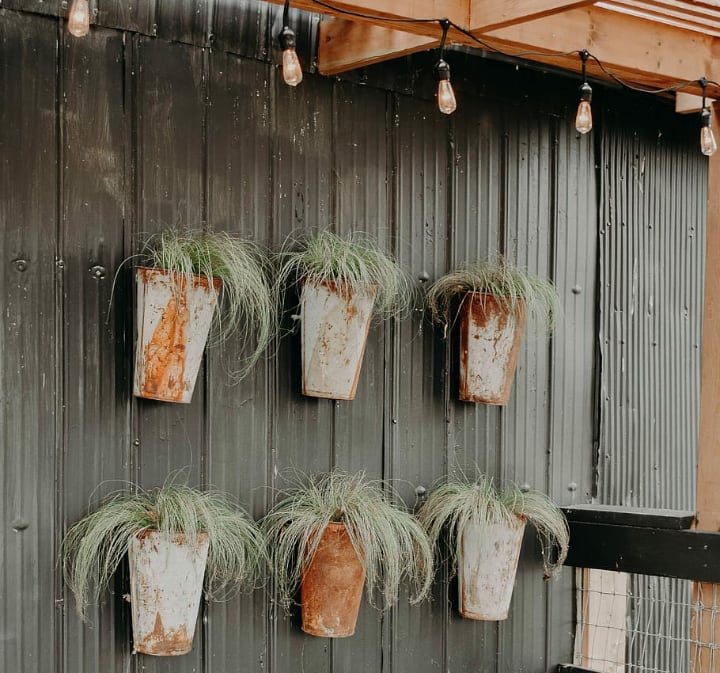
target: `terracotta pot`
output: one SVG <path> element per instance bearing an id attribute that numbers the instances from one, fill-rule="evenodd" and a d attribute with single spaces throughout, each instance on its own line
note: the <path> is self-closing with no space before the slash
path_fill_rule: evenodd
<path id="1" fill-rule="evenodd" d="M 351 542 L 344 523 L 330 523 L 324 531 L 314 556 L 305 570 L 301 584 L 302 630 L 311 635 L 336 638 L 352 636 L 355 630 L 365 579 L 365 565 L 358 556 Z"/>
<path id="2" fill-rule="evenodd" d="M 134 396 L 173 402 L 190 403 L 217 301 L 221 283 L 220 278 L 213 279 L 213 288 L 205 275 L 193 275 L 189 284 L 186 275 L 168 272 L 164 270 L 141 267 L 137 269 L 137 333 L 134 385 Z"/>
<path id="3" fill-rule="evenodd" d="M 306 280 L 301 293 L 301 326 L 303 395 L 324 398 L 354 400 L 377 289 L 373 286 L 362 292 L 353 292 L 331 281 L 315 283 Z"/>
<path id="4" fill-rule="evenodd" d="M 461 307 L 460 352 L 461 356 L 459 398 L 464 401 L 478 402 L 495 405 L 506 405 L 509 399 L 526 321 L 525 303 L 519 299 L 511 311 L 492 294 L 474 292 L 466 295 Z"/>
<path id="5" fill-rule="evenodd" d="M 154 531 L 132 539 L 129 548 L 129 561 L 134 649 L 141 653 L 162 656 L 173 656 L 185 654 L 191 650 L 201 595 L 209 545 L 208 535 L 204 533 L 200 535 L 195 545 L 189 544 L 183 535 L 169 536 Z"/>
<path id="6" fill-rule="evenodd" d="M 505 523 L 481 525 L 467 523 L 458 538 L 458 573 L 459 611 L 462 616 L 470 619 L 494 621 L 506 619 L 508 615 L 522 542 L 525 525 L 525 517 L 517 517 L 510 527 Z"/>

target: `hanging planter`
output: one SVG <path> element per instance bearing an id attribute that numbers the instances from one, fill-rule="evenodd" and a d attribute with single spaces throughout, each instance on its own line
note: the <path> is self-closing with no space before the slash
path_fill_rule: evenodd
<path id="1" fill-rule="evenodd" d="M 502 490 L 496 489 L 491 479 L 480 474 L 475 481 L 452 480 L 433 489 L 418 514 L 437 555 L 442 558 L 441 539 L 447 539 L 452 573 L 458 575 L 458 602 L 460 615 L 472 619 L 496 621 L 506 619 L 508 615 L 525 525 L 529 521 L 535 528 L 543 547 L 544 578 L 548 578 L 562 566 L 567 555 L 569 540 L 569 530 L 564 514 L 546 495 L 533 491 L 523 491 L 511 484 Z"/>
<path id="2" fill-rule="evenodd" d="M 524 517 L 517 517 L 502 523 L 476 524 L 467 521 L 459 535 L 457 544 L 459 613 L 465 618 L 494 621 L 507 619 L 525 526 Z"/>
<path id="3" fill-rule="evenodd" d="M 205 532 L 192 544 L 182 535 L 169 536 L 156 532 L 149 532 L 131 539 L 128 551 L 129 561 L 134 649 L 140 653 L 162 656 L 172 656 L 186 654 L 191 650 L 196 620 L 200 602 L 210 540 Z"/>
<path id="4" fill-rule="evenodd" d="M 133 392 L 135 396 L 164 401 L 190 403 L 214 314 L 221 285 L 219 277 L 211 280 L 206 276 L 194 274 L 184 275 L 159 269 L 140 267 L 136 271 L 137 303 L 136 307 L 138 329 Z"/>
<path id="5" fill-rule="evenodd" d="M 460 332 L 459 400 L 497 405 L 507 405 L 510 396 L 528 313 L 551 332 L 559 307 L 559 300 L 552 283 L 512 266 L 503 260 L 464 266 L 438 279 L 428 288 L 427 300 L 433 320 L 443 325 L 446 336 L 459 314 Z"/>
<path id="6" fill-rule="evenodd" d="M 335 638 L 354 634 L 364 584 L 371 602 L 377 597 L 383 610 L 397 602 L 401 584 L 407 579 L 414 587 L 413 604 L 422 600 L 429 594 L 432 580 L 432 553 L 424 531 L 409 513 L 391 503 L 379 483 L 365 480 L 363 473 L 352 475 L 337 471 L 300 479 L 295 488 L 267 514 L 262 524 L 272 556 L 272 565 L 281 604 L 289 610 L 299 587 L 302 613 L 302 630 L 312 635 Z"/>
<path id="7" fill-rule="evenodd" d="M 174 656 L 191 651 L 199 604 L 204 585 L 207 592 L 231 584 L 252 586 L 263 568 L 266 552 L 262 535 L 250 518 L 221 494 L 201 491 L 171 482 L 150 492 L 120 493 L 111 496 L 95 511 L 87 515 L 68 530 L 60 546 L 65 580 L 75 597 L 79 615 L 84 622 L 89 604 L 97 601 L 126 553 L 129 557 L 131 602 L 134 646 L 136 651 L 151 655 Z"/>
<path id="8" fill-rule="evenodd" d="M 303 284 L 301 295 L 302 382 L 304 395 L 325 398 L 352 400 L 355 396 L 377 289 L 372 286 L 355 291 L 332 281 L 314 281 L 310 279 Z"/>
<path id="9" fill-rule="evenodd" d="M 326 637 L 348 637 L 354 633 L 365 581 L 365 567 L 354 548 L 344 524 L 331 522 L 327 526 L 321 536 L 314 554 L 306 568 L 301 581 L 302 631 L 312 635 Z"/>
<path id="10" fill-rule="evenodd" d="M 413 289 L 406 275 L 392 258 L 378 249 L 375 243 L 365 238 L 343 239 L 327 230 L 304 238 L 294 250 L 289 245 L 280 255 L 279 287 L 281 292 L 290 284 L 297 283 L 300 288 L 300 302 L 303 394 L 315 397 L 354 400 L 370 323 L 373 317 L 388 318 L 408 310 L 413 300 Z"/>
<path id="11" fill-rule="evenodd" d="M 134 386 L 134 396 L 164 401 L 190 403 L 208 336 L 214 334 L 213 341 L 220 342 L 238 333 L 243 348 L 251 343 L 250 352 L 231 375 L 238 380 L 249 372 L 273 337 L 276 323 L 276 304 L 267 271 L 268 261 L 256 245 L 225 232 L 183 232 L 169 231 L 150 239 L 142 255 L 152 266 L 137 268 L 137 331 Z"/>

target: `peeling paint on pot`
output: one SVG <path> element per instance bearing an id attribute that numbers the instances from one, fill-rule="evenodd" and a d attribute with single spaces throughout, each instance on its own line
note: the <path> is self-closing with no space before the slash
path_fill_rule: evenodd
<path id="1" fill-rule="evenodd" d="M 157 532 L 150 532 L 132 539 L 129 548 L 129 560 L 134 648 L 139 653 L 161 656 L 174 656 L 188 653 L 191 649 L 199 607 L 210 539 L 206 533 L 200 535 L 196 544 L 189 544 L 183 535 L 168 536 Z"/>
<path id="2" fill-rule="evenodd" d="M 525 525 L 525 517 L 517 517 L 512 526 L 506 523 L 481 525 L 470 523 L 466 524 L 458 538 L 458 573 L 459 611 L 462 616 L 471 619 L 492 621 L 503 620 L 507 618 L 513 591 Z"/>
<path id="3" fill-rule="evenodd" d="M 302 374 L 304 395 L 325 398 L 350 400 L 354 399 L 366 344 L 377 288 L 371 287 L 363 292 L 353 292 L 331 281 L 325 281 L 319 283 L 305 282 L 301 294 Z"/>
<path id="4" fill-rule="evenodd" d="M 315 636 L 337 638 L 352 636 L 355 630 L 365 579 L 365 569 L 352 544 L 344 524 L 340 523 L 330 523 L 323 533 L 316 552 L 304 573 L 301 585 L 302 631 Z"/>
<path id="5" fill-rule="evenodd" d="M 490 294 L 474 292 L 466 295 L 461 308 L 460 351 L 460 387 L 459 396 L 460 400 L 496 405 L 505 405 L 509 400 L 525 326 L 526 314 L 524 303 L 520 299 L 509 312 L 503 301 Z"/>
<path id="6" fill-rule="evenodd" d="M 221 279 L 215 278 L 211 289 L 208 277 L 201 275 L 189 276 L 193 280 L 188 288 L 187 276 L 158 269 L 139 267 L 137 271 L 137 336 L 134 384 L 134 396 L 173 402 L 190 403 L 217 301 L 217 296 L 221 286 Z"/>

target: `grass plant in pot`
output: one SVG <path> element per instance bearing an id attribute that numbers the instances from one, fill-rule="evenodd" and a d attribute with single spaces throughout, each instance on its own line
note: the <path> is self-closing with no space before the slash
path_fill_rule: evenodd
<path id="1" fill-rule="evenodd" d="M 437 557 L 447 556 L 441 550 L 443 540 L 447 542 L 452 574 L 458 574 L 459 610 L 463 617 L 480 620 L 504 620 L 508 614 L 525 526 L 527 522 L 533 525 L 541 543 L 545 576 L 546 580 L 562 566 L 567 555 L 569 540 L 568 524 L 562 511 L 545 495 L 536 491 L 524 491 L 511 483 L 500 490 L 495 486 L 492 479 L 480 474 L 474 482 L 463 478 L 450 480 L 433 488 L 418 514 L 420 522 L 426 530 Z"/>
<path id="2" fill-rule="evenodd" d="M 277 319 L 276 303 L 269 272 L 270 260 L 257 244 L 226 232 L 184 231 L 170 230 L 150 238 L 140 255 L 146 265 L 136 268 L 137 294 L 137 336 L 134 387 L 135 396 L 173 402 L 190 403 L 208 336 L 212 333 L 212 341 L 220 342 L 235 334 L 239 334 L 243 349 L 247 354 L 232 375 L 238 380 L 250 371 L 274 336 Z"/>
<path id="3" fill-rule="evenodd" d="M 397 602 L 401 585 L 406 581 L 413 586 L 412 603 L 419 602 L 428 596 L 432 581 L 432 552 L 424 531 L 412 515 L 391 501 L 393 496 L 385 490 L 380 482 L 366 480 L 363 473 L 351 474 L 336 471 L 310 477 L 298 477 L 296 484 L 266 516 L 262 524 L 271 552 L 271 559 L 281 604 L 287 609 L 292 605 L 299 586 L 302 615 L 302 630 L 312 635 L 339 638 L 354 634 L 364 585 L 371 604 L 383 609 Z"/>
<path id="4" fill-rule="evenodd" d="M 127 552 L 129 560 L 134 650 L 146 654 L 168 656 L 185 654 L 191 650 L 198 610 L 204 582 L 207 592 L 254 586 L 266 564 L 266 549 L 261 531 L 245 512 L 237 507 L 223 494 L 198 490 L 172 481 L 152 491 L 123 492 L 112 494 L 100 506 L 72 526 L 63 539 L 61 551 L 65 581 L 74 595 L 79 615 L 84 622 L 88 605 L 97 602 Z"/>
<path id="5" fill-rule="evenodd" d="M 460 322 L 460 347 L 459 396 L 460 400 L 505 406 L 509 400 L 528 313 L 537 325 L 550 333 L 559 311 L 559 299 L 552 283 L 518 268 L 501 258 L 494 261 L 468 263 L 436 280 L 427 290 L 427 303 L 434 321 L 442 324 L 446 335 L 459 316 Z"/>
<path id="6" fill-rule="evenodd" d="M 320 231 L 297 241 L 288 242 L 281 251 L 278 284 L 280 291 L 296 283 L 300 290 L 301 339 L 302 357 L 302 391 L 304 395 L 325 398 L 350 400 L 354 399 L 372 316 L 383 319 L 404 313 L 412 306 L 415 293 L 410 280 L 391 256 L 382 251 L 372 239 L 359 235 L 344 239 L 329 231 Z"/>

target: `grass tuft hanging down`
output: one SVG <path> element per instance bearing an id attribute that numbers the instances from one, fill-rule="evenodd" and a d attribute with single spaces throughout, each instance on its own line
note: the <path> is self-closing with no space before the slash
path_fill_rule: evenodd
<path id="1" fill-rule="evenodd" d="M 140 254 L 147 264 L 186 276 L 201 274 L 209 277 L 211 290 L 213 277 L 222 281 L 213 322 L 212 342 L 219 344 L 238 332 L 243 348 L 251 347 L 251 352 L 242 361 L 240 370 L 232 373 L 233 378 L 241 379 L 251 370 L 275 336 L 278 325 L 278 315 L 276 299 L 272 286 L 272 264 L 269 257 L 260 246 L 253 242 L 224 231 L 210 232 L 169 230 L 155 235 L 148 240 Z"/>
<path id="2" fill-rule="evenodd" d="M 84 517 L 68 530 L 61 544 L 61 555 L 65 581 L 74 595 L 79 615 L 84 621 L 88 604 L 97 603 L 100 594 L 107 586 L 128 549 L 131 538 L 147 531 L 157 531 L 171 537 L 182 533 L 190 546 L 197 545 L 198 534 L 205 532 L 209 538 L 209 549 L 205 580 L 206 592 L 217 591 L 232 584 L 254 587 L 266 565 L 266 549 L 262 533 L 245 511 L 235 506 L 225 494 L 202 491 L 170 480 L 164 485 L 148 492 L 138 488 L 136 493 L 119 492 L 110 495 L 97 510 Z"/>
<path id="3" fill-rule="evenodd" d="M 536 491 L 523 492 L 516 484 L 509 484 L 501 489 L 496 488 L 491 477 L 481 474 L 473 482 L 464 477 L 454 478 L 434 488 L 417 514 L 420 522 L 426 530 L 435 554 L 440 556 L 440 539 L 445 530 L 447 535 L 452 574 L 457 573 L 457 540 L 466 523 L 482 525 L 497 523 L 511 523 L 518 517 L 523 517 L 534 526 L 541 544 L 545 577 L 549 577 L 562 566 L 567 556 L 569 541 L 569 528 L 563 512 L 545 495 Z"/>
<path id="4" fill-rule="evenodd" d="M 277 290 L 281 297 L 287 286 L 300 282 L 304 279 L 317 283 L 332 281 L 353 292 L 362 291 L 374 285 L 377 289 L 377 295 L 372 312 L 381 319 L 406 314 L 414 304 L 415 291 L 408 276 L 391 256 L 378 248 L 377 243 L 367 236 L 356 234 L 348 238 L 343 238 L 325 229 L 298 240 L 288 240 L 279 255 L 279 269 L 277 279 Z"/>
<path id="5" fill-rule="evenodd" d="M 366 588 L 369 601 L 384 610 L 397 602 L 401 584 L 406 581 L 413 585 L 415 591 L 410 601 L 417 604 L 429 595 L 433 576 L 432 551 L 424 531 L 412 515 L 391 502 L 392 494 L 384 491 L 382 482 L 366 480 L 363 472 L 352 474 L 335 471 L 313 476 L 297 476 L 293 487 L 279 503 L 270 511 L 261 524 L 269 543 L 272 564 L 277 584 L 280 601 L 285 609 L 289 609 L 302 578 L 304 567 L 312 560 L 323 532 L 330 522 L 343 522 L 353 546 L 366 568 Z"/>
<path id="6" fill-rule="evenodd" d="M 518 268 L 502 258 L 490 261 L 468 263 L 436 280 L 427 289 L 427 302 L 433 321 L 443 325 L 446 334 L 454 320 L 455 314 L 451 309 L 458 296 L 462 302 L 467 292 L 481 292 L 494 295 L 509 312 L 513 312 L 518 301 L 523 301 L 528 314 L 536 319 L 548 333 L 552 332 L 557 317 L 560 311 L 559 299 L 555 289 L 551 282 Z"/>

